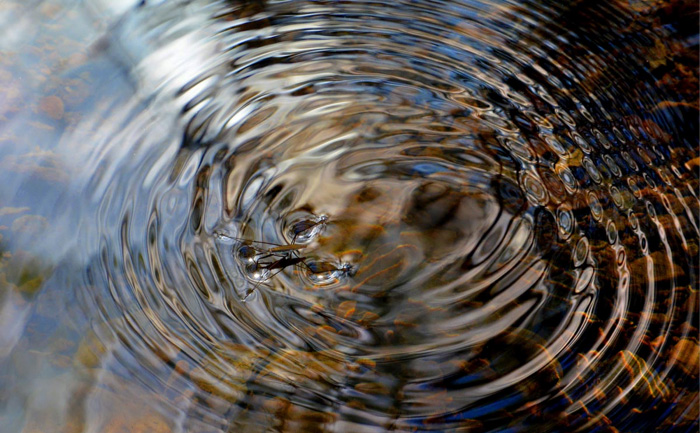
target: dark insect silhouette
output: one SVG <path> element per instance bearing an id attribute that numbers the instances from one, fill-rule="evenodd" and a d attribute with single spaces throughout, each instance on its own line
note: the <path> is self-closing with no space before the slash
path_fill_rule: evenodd
<path id="1" fill-rule="evenodd" d="M 329 219 L 327 215 L 321 215 L 315 220 L 308 219 L 300 221 L 292 225 L 290 231 L 293 236 L 292 243 L 294 244 L 299 236 L 305 236 L 309 234 L 313 229 L 324 225 Z"/>
<path id="2" fill-rule="evenodd" d="M 308 245 L 291 243 L 286 245 L 267 242 L 248 240 L 217 233 L 217 237 L 233 240 L 239 243 L 237 250 L 237 255 L 245 261 L 247 271 L 252 274 L 259 273 L 258 280 L 254 286 L 248 290 L 243 298 L 243 302 L 262 284 L 270 280 L 289 266 L 303 266 L 312 274 L 317 275 L 336 271 L 340 271 L 344 274 L 350 274 L 352 268 L 351 264 L 344 264 L 339 268 L 327 262 L 316 262 L 308 263 L 308 257 L 303 256 L 299 253 Z M 265 272 L 273 272 L 269 275 L 264 275 Z"/>

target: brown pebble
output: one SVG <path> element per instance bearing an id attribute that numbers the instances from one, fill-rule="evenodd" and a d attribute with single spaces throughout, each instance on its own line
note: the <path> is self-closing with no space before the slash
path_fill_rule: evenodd
<path id="1" fill-rule="evenodd" d="M 696 376 L 698 373 L 698 367 L 700 355 L 699 354 L 698 343 L 688 338 L 684 338 L 677 342 L 673 350 L 671 356 L 671 362 L 678 365 L 685 372 L 692 377 Z"/>
<path id="2" fill-rule="evenodd" d="M 187 361 L 181 360 L 175 363 L 175 371 L 182 375 L 186 374 L 190 369 L 189 363 Z"/>
<path id="3" fill-rule="evenodd" d="M 45 114 L 53 119 L 58 120 L 63 118 L 64 114 L 64 103 L 59 97 L 51 95 L 44 98 L 40 101 L 39 108 Z"/>

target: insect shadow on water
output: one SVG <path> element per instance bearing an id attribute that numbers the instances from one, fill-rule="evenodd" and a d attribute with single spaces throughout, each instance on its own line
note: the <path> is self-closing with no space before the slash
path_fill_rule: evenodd
<path id="1" fill-rule="evenodd" d="M 293 235 L 292 244 L 296 243 L 297 239 L 303 240 L 307 240 L 317 234 L 325 225 L 330 218 L 326 215 L 321 215 L 316 220 L 306 219 L 293 224 L 290 229 L 291 234 Z"/>
<path id="2" fill-rule="evenodd" d="M 217 233 L 217 237 L 233 240 L 239 243 L 238 255 L 246 261 L 246 271 L 253 273 L 259 272 L 261 277 L 253 287 L 247 290 L 242 300 L 244 303 L 260 285 L 269 281 L 286 268 L 292 266 L 303 266 L 311 273 L 315 275 L 338 272 L 342 275 L 350 275 L 353 266 L 347 263 L 339 267 L 327 262 L 309 262 L 309 258 L 300 254 L 301 250 L 305 249 L 308 245 L 295 243 L 285 244 L 279 244 L 268 242 L 248 240 Z M 274 272 L 268 276 L 264 276 L 264 272 Z"/>

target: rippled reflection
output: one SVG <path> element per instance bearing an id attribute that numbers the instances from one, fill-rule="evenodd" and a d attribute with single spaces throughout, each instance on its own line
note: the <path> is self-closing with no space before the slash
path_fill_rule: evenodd
<path id="1" fill-rule="evenodd" d="M 35 105 L 51 128 L 59 128 L 58 161 L 42 167 L 70 166 L 65 182 L 72 204 L 65 217 L 50 218 L 60 259 L 57 265 L 31 262 L 51 276 L 51 285 L 28 272 L 8 278 L 17 287 L 45 287 L 32 309 L 54 305 L 65 344 L 66 366 L 52 367 L 64 405 L 53 408 L 66 431 L 348 431 L 692 431 L 698 427 L 698 226 L 697 73 L 675 68 L 698 42 L 684 33 L 686 11 L 678 8 L 675 27 L 665 24 L 667 9 L 645 4 L 583 2 L 371 1 L 143 1 L 119 15 L 106 1 L 92 4 L 92 18 L 114 17 L 108 31 L 89 43 L 95 58 L 80 58 L 63 73 L 84 77 L 117 64 L 118 76 L 94 82 L 95 100 L 63 84 Z M 51 333 L 8 329 L 1 341 L 11 349 L 0 351 L 11 372 L 20 378 L 45 367 L 20 365 Z M 26 299 L 7 294 L 1 314 L 32 324 Z M 42 407 L 7 396 L 1 415 L 30 432 L 29 409 L 10 417 L 12 406 Z M 2 159 L 21 173 L 22 154 Z M 46 220 L 24 220 L 41 234 Z M 0 218 L 20 212 L 1 208 Z"/>

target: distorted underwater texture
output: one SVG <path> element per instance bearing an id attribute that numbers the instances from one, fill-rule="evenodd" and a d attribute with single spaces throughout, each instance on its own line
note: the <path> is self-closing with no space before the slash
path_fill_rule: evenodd
<path id="1" fill-rule="evenodd" d="M 11 433 L 512 432 L 697 432 L 699 427 L 699 276 L 698 3 L 693 1 L 395 0 L 0 0 L 0 433 Z"/>

